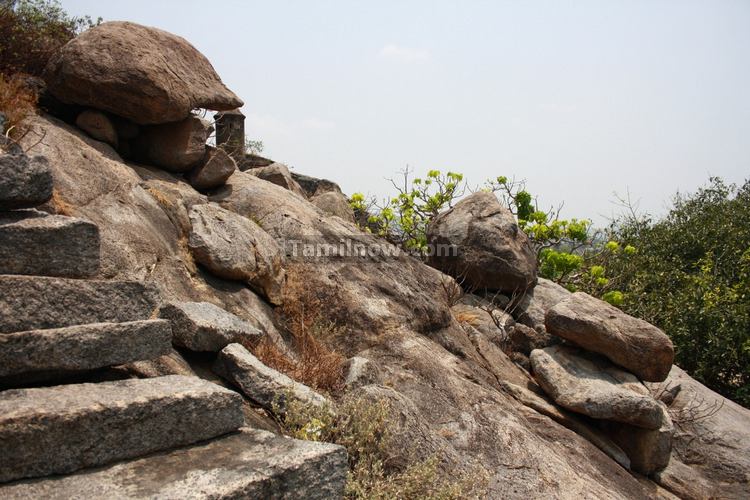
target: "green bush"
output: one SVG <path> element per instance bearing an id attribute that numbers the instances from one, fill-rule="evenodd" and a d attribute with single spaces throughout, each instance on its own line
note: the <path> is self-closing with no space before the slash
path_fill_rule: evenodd
<path id="1" fill-rule="evenodd" d="M 710 388 L 746 406 L 750 406 L 750 181 L 741 186 L 727 185 L 719 178 L 712 178 L 708 186 L 691 195 L 677 195 L 666 218 L 659 220 L 632 215 L 616 222 L 611 229 L 615 237 L 637 249 L 628 258 L 610 262 L 609 266 L 620 279 L 619 286 L 623 293 L 621 307 L 627 312 L 659 326 L 671 337 L 676 349 L 676 363 Z"/>
<path id="2" fill-rule="evenodd" d="M 0 0 L 0 70 L 0 74 L 11 75 L 18 73 L 40 76 L 52 55 L 80 32 L 101 22 L 101 18 L 95 21 L 88 17 L 70 17 L 56 0 Z"/>

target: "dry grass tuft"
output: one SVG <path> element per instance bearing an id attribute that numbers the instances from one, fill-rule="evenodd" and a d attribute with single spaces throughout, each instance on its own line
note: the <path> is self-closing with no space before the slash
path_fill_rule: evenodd
<path id="1" fill-rule="evenodd" d="M 468 312 L 464 311 L 458 311 L 460 312 L 454 313 L 454 317 L 458 322 L 467 324 L 474 327 L 478 326 L 480 323 L 480 317 L 475 313 Z"/>
<path id="2" fill-rule="evenodd" d="M 195 276 L 198 272 L 196 263 L 188 245 L 188 241 L 187 236 L 183 235 L 179 238 L 178 243 L 179 255 L 181 260 L 184 264 L 187 270 L 191 276 Z"/>
<path id="3" fill-rule="evenodd" d="M 145 188 L 149 193 L 157 202 L 160 205 L 164 208 L 171 210 L 175 208 L 173 201 L 168 197 L 168 195 L 154 186 L 149 186 Z"/>
<path id="4" fill-rule="evenodd" d="M 5 121 L 2 132 L 5 135 L 12 138 L 17 138 L 23 135 L 24 131 L 22 123 L 25 118 L 31 115 L 35 114 L 37 101 L 38 97 L 35 92 L 29 89 L 21 75 L 15 75 L 8 77 L 4 75 L 0 75 L 0 113 L 5 114 Z"/>
<path id="5" fill-rule="evenodd" d="M 69 202 L 65 201 L 57 189 L 53 188 L 52 196 L 49 202 L 55 214 L 61 215 L 70 216 L 74 215 L 74 208 Z"/>

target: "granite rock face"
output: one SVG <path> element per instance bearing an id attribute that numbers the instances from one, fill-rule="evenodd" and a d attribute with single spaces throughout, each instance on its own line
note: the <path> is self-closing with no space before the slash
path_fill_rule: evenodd
<path id="1" fill-rule="evenodd" d="M 571 295 L 571 292 L 554 282 L 543 278 L 538 278 L 536 285 L 532 288 L 528 289 L 513 309 L 514 316 L 517 318 L 517 321 L 540 332 L 545 332 L 545 326 L 544 325 L 546 312 L 558 303 Z"/>
<path id="2" fill-rule="evenodd" d="M 3 444 L 3 452 L 0 456 L 0 483 L 17 479 L 67 473 L 209 439 L 238 429 L 243 424 L 242 401 L 239 394 L 195 377 L 169 376 L 149 379 L 139 379 L 93 384 L 74 384 L 44 388 L 8 390 L 0 393 L 0 440 Z"/>
<path id="3" fill-rule="evenodd" d="M 630 425 L 607 425 L 611 439 L 624 450 L 630 459 L 632 469 L 646 475 L 662 470 L 669 464 L 671 455 L 674 430 L 674 426 L 665 406 L 660 402 L 661 416 L 661 425 L 656 429 L 647 429 Z"/>
<path id="4" fill-rule="evenodd" d="M 674 350 L 671 340 L 661 330 L 645 321 L 628 315 L 607 303 L 584 293 L 578 292 L 558 303 L 546 313 L 545 325 L 548 332 L 570 341 L 588 350 L 604 355 L 617 364 L 627 369 L 644 381 L 660 382 L 666 378 L 671 368 L 674 358 Z"/>
<path id="5" fill-rule="evenodd" d="M 477 192 L 461 200 L 452 208 L 434 217 L 427 230 L 427 241 L 434 249 L 428 260 L 429 264 L 463 282 L 465 287 L 477 290 L 487 289 L 508 292 L 522 292 L 534 284 L 537 278 L 537 262 L 536 255 L 528 238 L 518 226 L 513 215 L 504 208 L 492 193 Z"/>
<path id="6" fill-rule="evenodd" d="M 207 150 L 206 142 L 212 130 L 211 124 L 196 116 L 192 115 L 180 121 L 143 127 L 140 133 L 132 143 L 132 155 L 139 161 L 160 167 L 171 172 L 187 172 L 199 166 L 205 161 Z"/>
<path id="7" fill-rule="evenodd" d="M 14 148 L 15 154 L 0 154 L 0 211 L 28 208 L 33 208 L 46 202 L 53 196 L 53 180 L 50 168 L 44 157 L 29 157 Z"/>
<path id="8" fill-rule="evenodd" d="M 58 215 L 51 215 L 35 210 L 24 210 L 5 213 L 0 213 L 0 273 L 78 278 L 90 277 L 96 274 L 99 268 L 100 250 L 99 232 L 96 225 L 83 219 Z"/>
<path id="9" fill-rule="evenodd" d="M 610 420 L 650 429 L 658 429 L 662 424 L 662 410 L 660 405 L 634 376 L 612 365 L 605 359 L 594 356 L 589 356 L 573 348 L 562 346 L 554 346 L 532 351 L 530 357 L 531 365 L 534 377 L 547 394 L 558 404 L 566 409 L 598 419 Z"/>
<path id="10" fill-rule="evenodd" d="M 175 344 L 194 351 L 202 351 L 217 352 L 232 343 L 238 342 L 256 344 L 263 335 L 261 331 L 236 316 L 213 304 L 205 302 L 171 302 L 161 306 L 158 313 L 159 317 L 168 320 L 172 326 L 172 339 Z"/>
<path id="11" fill-rule="evenodd" d="M 215 372 L 241 389 L 245 395 L 266 409 L 284 411 L 289 397 L 305 404 L 324 407 L 328 404 L 328 400 L 310 388 L 263 364 L 252 354 L 239 344 L 230 344 L 219 353 L 213 368 Z"/>
<path id="12" fill-rule="evenodd" d="M 342 447 L 330 444 L 290 439 L 261 430 L 242 428 L 240 432 L 188 447 L 120 463 L 93 471 L 87 471 L 63 477 L 53 477 L 32 481 L 24 481 L 0 487 L 0 496 L 8 500 L 35 498 L 58 500 L 77 498 L 83 494 L 98 498 L 139 499 L 148 498 L 170 499 L 205 498 L 269 498 L 325 500 L 342 497 L 348 471 L 346 450 Z"/>
<path id="13" fill-rule="evenodd" d="M 38 372 L 77 371 L 88 370 L 137 361 L 153 359 L 168 353 L 171 347 L 171 331 L 169 322 L 162 320 L 146 320 L 121 323 L 98 323 L 43 330 L 36 330 L 6 334 L 0 334 L 0 377 Z"/>
<path id="14" fill-rule="evenodd" d="M 161 30 L 129 22 L 106 22 L 84 32 L 66 44 L 48 63 L 44 76 L 51 94 L 66 103 L 87 106 L 119 115 L 139 124 L 158 124 L 184 119 L 194 108 L 228 110 L 240 107 L 244 104 L 237 96 L 225 87 L 208 60 L 183 38 Z"/>
<path id="15" fill-rule="evenodd" d="M 105 113 L 93 109 L 89 109 L 80 113 L 76 119 L 76 125 L 83 130 L 94 139 L 105 142 L 117 150 L 118 146 L 118 135 L 115 126 Z"/>
<path id="16" fill-rule="evenodd" d="M 188 180 L 191 186 L 199 191 L 210 190 L 222 186 L 237 168 L 234 160 L 221 148 L 208 147 L 206 153 L 205 162 L 194 169 L 188 176 Z"/>
<path id="17" fill-rule="evenodd" d="M 328 191 L 317 195 L 310 199 L 311 203 L 316 206 L 328 215 L 337 216 L 343 220 L 353 223 L 355 219 L 353 211 L 346 196 L 339 192 L 333 191 Z"/>
<path id="18" fill-rule="evenodd" d="M 265 167 L 261 167 L 252 169 L 249 172 L 258 177 L 264 180 L 275 184 L 296 194 L 306 200 L 306 193 L 298 183 L 293 178 L 288 168 L 284 165 L 280 163 L 274 163 Z"/>
<path id="19" fill-rule="evenodd" d="M 212 274 L 225 279 L 245 281 L 256 291 L 266 296 L 271 303 L 280 304 L 286 274 L 283 269 L 284 255 L 277 242 L 257 224 L 251 220 L 214 204 L 194 205 L 189 212 L 191 227 L 188 245 L 196 261 L 207 268 Z"/>
<path id="20" fill-rule="evenodd" d="M 0 276 L 0 333 L 10 333 L 29 330 L 56 328 L 90 323 L 135 321 L 148 319 L 156 306 L 156 294 L 152 289 L 140 283 L 131 281 L 82 280 L 32 276 Z"/>

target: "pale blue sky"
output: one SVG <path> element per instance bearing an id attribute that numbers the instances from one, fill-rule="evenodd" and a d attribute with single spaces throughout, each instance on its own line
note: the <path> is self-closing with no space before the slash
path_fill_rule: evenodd
<path id="1" fill-rule="evenodd" d="M 630 191 L 644 209 L 660 214 L 674 191 L 693 190 L 714 174 L 737 183 L 750 176 L 750 0 L 660 1 L 378 1 L 125 1 L 61 0 L 70 14 L 100 16 L 107 20 L 128 20 L 165 29 L 188 39 L 209 58 L 226 84 L 244 99 L 248 136 L 265 141 L 265 154 L 303 173 L 337 180 L 346 192 L 362 191 L 381 196 L 390 192 L 387 178 L 408 164 L 422 172 L 434 168 L 463 172 L 474 184 L 501 174 L 523 178 L 545 204 L 565 203 L 564 216 L 594 218 L 598 223 L 613 212 L 613 192 Z"/>

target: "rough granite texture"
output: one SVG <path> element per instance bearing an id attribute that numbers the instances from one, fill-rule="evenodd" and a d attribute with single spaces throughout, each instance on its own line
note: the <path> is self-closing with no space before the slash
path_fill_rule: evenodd
<path id="1" fill-rule="evenodd" d="M 611 305 L 582 292 L 577 292 L 553 306 L 546 314 L 545 325 L 548 332 L 570 341 L 590 351 L 602 354 L 615 363 L 627 369 L 644 381 L 659 382 L 666 379 L 674 359 L 674 350 L 671 340 L 661 330 L 645 321 L 628 315 Z"/>
<path id="2" fill-rule="evenodd" d="M 172 335 L 174 344 L 196 351 L 204 351 L 217 352 L 233 342 L 241 342 L 256 343 L 262 338 L 263 333 L 245 321 L 219 307 L 207 302 L 171 302 L 160 307 L 158 313 L 159 317 L 170 321 L 172 325 Z"/>
<path id="3" fill-rule="evenodd" d="M 187 178 L 192 187 L 200 191 L 212 189 L 222 186 L 237 168 L 234 160 L 222 148 L 208 147 L 206 153 L 205 162 L 191 171 Z"/>
<path id="4" fill-rule="evenodd" d="M 6 144 L 6 140 L 0 146 L 12 154 L 0 154 L 0 211 L 35 207 L 44 203 L 52 197 L 53 191 L 53 177 L 47 161 L 44 157 L 28 157 L 14 144 Z"/>
<path id="5" fill-rule="evenodd" d="M 119 323 L 100 323 L 72 326 L 56 329 L 37 330 L 5 334 L 0 334 L 0 377 L 36 372 L 57 371 L 75 371 L 88 370 L 142 360 L 153 359 L 169 353 L 171 348 L 171 329 L 168 321 L 160 320 L 147 320 L 142 321 Z"/>
<path id="6" fill-rule="evenodd" d="M 148 319 L 156 307 L 157 296 L 153 289 L 135 281 L 80 280 L 48 277 L 0 275 L 0 333 L 10 333 L 29 330 L 55 328 L 89 323 L 134 321 Z"/>
<path id="7" fill-rule="evenodd" d="M 328 404 L 327 399 L 310 388 L 263 364 L 252 354 L 242 346 L 238 344 L 230 344 L 219 353 L 213 368 L 215 372 L 240 388 L 245 395 L 266 409 L 277 409 L 283 413 L 287 398 L 293 398 L 303 403 L 322 407 Z"/>
<path id="8" fill-rule="evenodd" d="M 596 355 L 592 356 L 573 348 L 564 346 L 554 346 L 532 351 L 530 357 L 532 371 L 536 380 L 548 395 L 558 404 L 566 409 L 598 419 L 609 420 L 631 424 L 650 429 L 657 429 L 662 424 L 662 412 L 659 404 L 633 375 L 613 365 L 607 360 Z"/>
<path id="9" fill-rule="evenodd" d="M 94 384 L 75 384 L 44 388 L 8 390 L 0 393 L 0 440 L 3 450 L 0 454 L 0 482 L 24 478 L 67 473 L 193 443 L 237 430 L 243 424 L 242 399 L 237 393 L 199 378 L 174 375 L 149 379 L 135 379 Z"/>
<path id="10" fill-rule="evenodd" d="M 329 499 L 342 497 L 347 473 L 347 455 L 343 447 L 330 444 L 296 440 L 275 435 L 267 431 L 243 428 L 240 432 L 189 447 L 154 455 L 68 476 L 13 483 L 0 487 L 0 497 L 7 500 L 37 498 L 56 500 L 100 498 L 117 499 L 159 499 L 182 500 L 189 498 L 236 499 Z"/>
<path id="11" fill-rule="evenodd" d="M 100 239 L 97 226 L 87 220 L 59 215 L 51 215 L 35 210 L 23 210 L 0 214 L 0 274 L 15 274 L 80 278 L 94 276 L 99 268 Z"/>
<path id="12" fill-rule="evenodd" d="M 665 406 L 661 404 L 660 408 L 662 413 L 661 424 L 658 429 L 648 429 L 622 424 L 607 424 L 608 434 L 615 443 L 623 449 L 630 459 L 632 470 L 648 475 L 663 469 L 669 464 L 671 455 L 674 427 L 669 414 Z"/>

